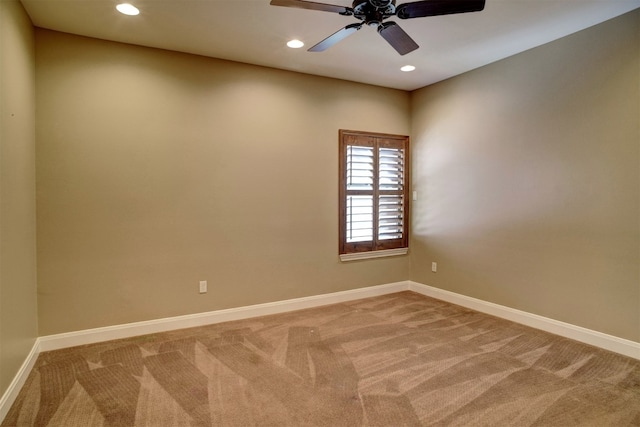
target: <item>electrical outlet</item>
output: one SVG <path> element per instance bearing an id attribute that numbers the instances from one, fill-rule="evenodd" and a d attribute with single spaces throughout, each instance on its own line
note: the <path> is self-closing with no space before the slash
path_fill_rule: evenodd
<path id="1" fill-rule="evenodd" d="M 433 273 L 437 272 L 437 264 L 436 262 L 432 262 L 432 269 L 431 267 Z"/>
<path id="2" fill-rule="evenodd" d="M 199 284 L 199 293 L 207 293 L 207 281 L 200 281 Z"/>

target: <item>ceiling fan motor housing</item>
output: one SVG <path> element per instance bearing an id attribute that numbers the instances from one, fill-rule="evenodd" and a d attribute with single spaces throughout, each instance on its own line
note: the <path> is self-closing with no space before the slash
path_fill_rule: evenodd
<path id="1" fill-rule="evenodd" d="M 384 19 L 394 15 L 396 11 L 395 4 L 395 0 L 354 0 L 352 6 L 353 12 L 353 16 L 370 26 L 377 26 L 381 24 Z"/>

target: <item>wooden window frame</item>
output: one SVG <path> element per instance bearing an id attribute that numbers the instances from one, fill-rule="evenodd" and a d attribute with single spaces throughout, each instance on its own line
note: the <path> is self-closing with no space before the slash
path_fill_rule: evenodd
<path id="1" fill-rule="evenodd" d="M 339 253 L 342 260 L 356 259 L 401 254 L 407 253 L 409 241 L 409 207 L 410 199 L 409 195 L 410 183 L 410 147 L 409 136 L 346 130 L 339 130 Z M 371 195 L 373 199 L 373 237 L 372 241 L 356 242 L 347 242 L 347 197 L 354 195 Z M 373 173 L 373 190 L 347 190 L 347 146 L 366 146 L 374 148 Z M 402 195 L 402 238 L 379 240 L 379 196 L 388 194 Z M 400 148 L 404 151 L 403 174 L 403 185 L 401 190 L 381 190 L 379 183 L 379 163 L 378 154 L 380 148 Z M 356 256 L 350 259 L 351 254 Z"/>

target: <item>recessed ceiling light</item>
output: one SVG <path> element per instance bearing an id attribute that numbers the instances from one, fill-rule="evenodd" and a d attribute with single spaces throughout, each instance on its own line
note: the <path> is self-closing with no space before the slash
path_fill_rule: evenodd
<path id="1" fill-rule="evenodd" d="M 406 65 L 402 67 L 401 66 L 401 71 L 405 72 L 409 72 L 415 70 L 416 67 L 412 65 Z"/>
<path id="2" fill-rule="evenodd" d="M 127 3 L 117 4 L 116 8 L 118 11 L 126 15 L 134 16 L 140 14 L 139 9 L 132 5 Z"/>
<path id="3" fill-rule="evenodd" d="M 300 48 L 304 46 L 304 44 L 302 41 L 295 39 L 293 40 L 289 40 L 291 41 L 287 42 L 287 46 L 291 48 Z"/>

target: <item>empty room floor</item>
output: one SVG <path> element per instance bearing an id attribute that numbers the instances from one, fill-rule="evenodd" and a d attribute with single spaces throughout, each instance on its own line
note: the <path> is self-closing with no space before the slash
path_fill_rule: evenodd
<path id="1" fill-rule="evenodd" d="M 42 353 L 2 426 L 267 426 L 397 426 L 404 425 L 569 426 L 573 425 L 600 426 L 640 425 L 640 361 L 407 291 L 387 295 L 275 315 L 130 338 Z"/>

